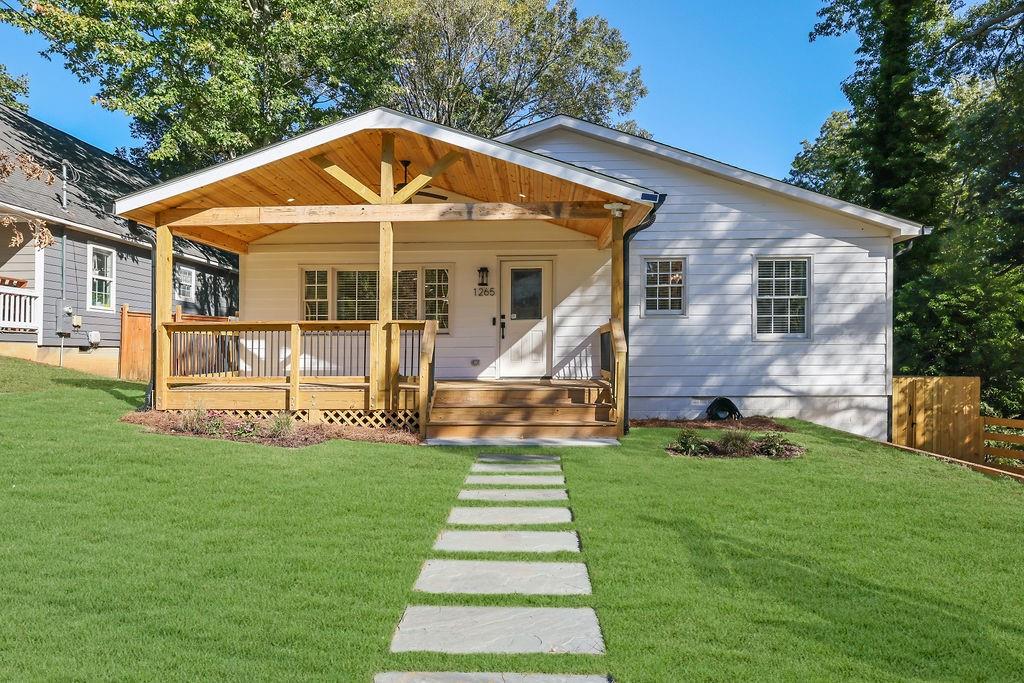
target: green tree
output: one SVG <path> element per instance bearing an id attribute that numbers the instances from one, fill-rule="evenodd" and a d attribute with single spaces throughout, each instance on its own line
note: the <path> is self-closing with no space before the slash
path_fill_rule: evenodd
<path id="1" fill-rule="evenodd" d="M 0 104 L 8 106 L 21 111 L 27 111 L 27 105 L 24 100 L 28 95 L 28 81 L 26 76 L 16 76 L 12 75 L 4 64 L 0 64 Z"/>
<path id="2" fill-rule="evenodd" d="M 814 142 L 802 141 L 802 149 L 794 159 L 788 180 L 800 186 L 829 196 L 864 205 L 869 203 L 869 183 L 864 158 L 853 136 L 853 114 L 849 111 L 835 111 L 827 118 Z"/>
<path id="3" fill-rule="evenodd" d="M 404 60 L 396 71 L 399 90 L 394 100 L 397 107 L 411 114 L 490 137 L 554 114 L 569 114 L 600 124 L 617 125 L 634 133 L 645 134 L 633 121 L 623 120 L 646 93 L 638 68 L 628 68 L 629 48 L 619 31 L 599 16 L 579 18 L 571 0 L 493 0 L 408 0 L 403 18 L 409 32 L 402 49 Z"/>
<path id="4" fill-rule="evenodd" d="M 373 0 L 118 0 L 110 3 L 87 0 L 39 0 L 0 12 L 0 19 L 30 32 L 37 32 L 50 41 L 44 55 L 62 57 L 67 67 L 83 81 L 95 80 L 98 87 L 94 100 L 107 109 L 123 111 L 132 118 L 132 133 L 143 143 L 129 155 L 164 177 L 214 164 L 387 100 L 393 86 L 393 74 L 397 62 L 395 25 Z"/>

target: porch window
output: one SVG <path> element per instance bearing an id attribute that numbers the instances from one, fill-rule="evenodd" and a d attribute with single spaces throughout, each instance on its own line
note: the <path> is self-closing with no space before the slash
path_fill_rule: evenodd
<path id="1" fill-rule="evenodd" d="M 305 270 L 304 275 L 304 283 L 303 304 L 305 320 L 329 320 L 328 270 Z"/>
<path id="2" fill-rule="evenodd" d="M 99 311 L 112 311 L 114 307 L 115 275 L 115 264 L 116 252 L 112 249 L 93 244 L 89 244 L 87 248 L 87 257 L 89 265 L 89 297 L 87 309 Z"/>
<path id="3" fill-rule="evenodd" d="M 337 274 L 337 320 L 377 320 L 377 291 L 378 279 L 376 270 L 339 270 Z"/>
<path id="4" fill-rule="evenodd" d="M 646 267 L 645 313 L 652 314 L 670 314 L 685 315 L 685 271 L 683 259 L 647 259 Z"/>
<path id="5" fill-rule="evenodd" d="M 397 320 L 417 320 L 419 292 L 418 286 L 419 270 L 400 270 L 393 273 L 393 318 Z"/>
<path id="6" fill-rule="evenodd" d="M 449 329 L 449 272 L 447 268 L 424 268 L 424 318 L 428 320 L 436 320 L 438 324 L 438 329 L 442 331 Z"/>
<path id="7" fill-rule="evenodd" d="M 180 301 L 190 303 L 195 303 L 196 299 L 196 294 L 197 272 L 194 268 L 178 265 L 174 267 L 174 298 Z"/>
<path id="8" fill-rule="evenodd" d="M 766 337 L 801 337 L 807 334 L 807 313 L 809 259 L 772 259 L 757 259 L 756 324 L 756 335 Z"/>

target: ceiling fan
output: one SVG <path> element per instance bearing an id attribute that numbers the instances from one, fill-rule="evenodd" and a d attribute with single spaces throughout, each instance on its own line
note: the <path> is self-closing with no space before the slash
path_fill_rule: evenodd
<path id="1" fill-rule="evenodd" d="M 411 163 L 411 160 L 400 160 L 400 164 L 403 166 L 404 172 L 404 181 L 395 185 L 395 191 L 400 190 L 408 184 L 409 167 Z M 442 195 L 421 190 L 416 195 L 428 197 L 444 201 L 448 200 L 447 196 Z"/>

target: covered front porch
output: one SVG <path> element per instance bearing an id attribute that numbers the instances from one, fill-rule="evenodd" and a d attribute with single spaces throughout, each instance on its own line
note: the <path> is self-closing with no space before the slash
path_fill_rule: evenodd
<path id="1" fill-rule="evenodd" d="M 215 323 L 172 321 L 169 307 L 157 307 L 155 406 L 160 411 L 200 407 L 261 415 L 287 409 L 299 420 L 407 428 L 433 438 L 595 436 L 620 435 L 625 426 L 624 233 L 645 219 L 657 195 L 629 183 L 380 108 L 207 170 L 118 200 L 117 213 L 156 229 L 157 301 L 168 301 L 173 284 L 172 235 L 234 251 L 240 255 L 240 319 Z"/>

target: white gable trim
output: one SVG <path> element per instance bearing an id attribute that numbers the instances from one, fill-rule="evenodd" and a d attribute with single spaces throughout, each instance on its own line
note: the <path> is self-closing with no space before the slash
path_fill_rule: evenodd
<path id="1" fill-rule="evenodd" d="M 652 194 L 651 190 L 564 162 L 526 151 L 516 147 L 477 136 L 385 108 L 376 108 L 212 167 L 121 197 L 115 201 L 114 212 L 119 215 L 210 184 L 366 129 L 401 129 L 431 137 L 449 144 L 525 167 L 634 202 L 651 206 L 654 202 L 643 198 L 643 194 Z"/>
<path id="2" fill-rule="evenodd" d="M 840 200 L 670 146 L 568 116 L 560 115 L 537 122 L 497 137 L 503 143 L 516 144 L 542 133 L 559 129 L 563 129 L 665 158 L 717 177 L 756 187 L 799 201 L 842 214 L 893 231 L 895 240 L 899 241 L 929 233 L 930 229 L 918 223 L 898 218 L 885 213 Z"/>

